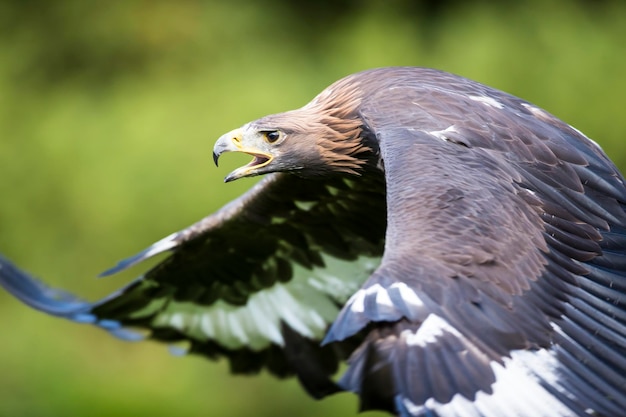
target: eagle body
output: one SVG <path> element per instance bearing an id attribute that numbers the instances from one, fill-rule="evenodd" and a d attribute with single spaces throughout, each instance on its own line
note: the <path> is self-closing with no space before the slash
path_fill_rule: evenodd
<path id="1" fill-rule="evenodd" d="M 529 102 L 456 75 L 426 68 L 392 67 L 359 72 L 335 82 L 302 108 L 258 119 L 220 137 L 214 147 L 215 163 L 224 152 L 244 152 L 254 157 L 250 163 L 230 173 L 225 181 L 265 174 L 264 178 L 245 194 L 200 221 L 161 240 L 103 274 L 112 274 L 164 251 L 171 255 L 128 285 L 98 302 L 87 302 L 59 290 L 48 288 L 0 257 L 0 285 L 28 305 L 53 315 L 96 325 L 123 339 L 150 338 L 167 343 L 188 342 L 188 353 L 227 359 L 235 373 L 253 373 L 264 369 L 280 377 L 295 376 L 312 396 L 319 398 L 343 390 L 359 395 L 362 410 L 381 409 L 402 416 L 623 416 L 626 410 L 626 189 L 622 175 L 597 144 L 577 130 Z M 344 361 L 348 367 L 338 379 L 333 376 Z"/>

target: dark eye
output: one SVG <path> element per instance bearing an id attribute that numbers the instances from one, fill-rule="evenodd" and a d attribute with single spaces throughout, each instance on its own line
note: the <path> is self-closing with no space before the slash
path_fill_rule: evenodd
<path id="1" fill-rule="evenodd" d="M 268 131 L 263 133 L 266 141 L 269 143 L 273 143 L 277 141 L 281 136 L 280 132 L 278 131 Z"/>

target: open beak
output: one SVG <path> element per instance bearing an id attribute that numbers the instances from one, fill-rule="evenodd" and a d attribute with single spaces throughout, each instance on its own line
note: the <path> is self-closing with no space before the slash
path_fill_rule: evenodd
<path id="1" fill-rule="evenodd" d="M 213 158 L 217 167 L 219 158 L 224 152 L 242 152 L 253 156 L 253 160 L 248 164 L 233 171 L 225 177 L 224 181 L 229 182 L 241 178 L 260 174 L 258 169 L 268 165 L 274 157 L 270 154 L 245 143 L 244 133 L 242 129 L 236 129 L 221 136 L 215 143 L 213 151 Z"/>

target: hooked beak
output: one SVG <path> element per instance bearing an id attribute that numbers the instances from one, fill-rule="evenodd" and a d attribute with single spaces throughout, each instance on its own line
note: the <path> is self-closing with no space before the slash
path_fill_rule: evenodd
<path id="1" fill-rule="evenodd" d="M 239 128 L 225 134 L 220 137 L 215 143 L 213 151 L 213 159 L 217 167 L 219 158 L 224 152 L 240 152 L 248 154 L 254 157 L 250 163 L 233 171 L 225 177 L 224 182 L 229 182 L 244 177 L 252 176 L 260 174 L 259 169 L 269 164 L 274 159 L 273 155 L 263 151 L 254 146 L 247 145 L 245 139 L 243 130 Z"/>

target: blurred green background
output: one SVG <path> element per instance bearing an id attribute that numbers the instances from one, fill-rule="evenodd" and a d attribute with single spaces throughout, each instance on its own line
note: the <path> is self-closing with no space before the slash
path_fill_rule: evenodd
<path id="1" fill-rule="evenodd" d="M 227 1 L 4 1 L 0 5 L 0 252 L 49 283 L 93 300 L 120 286 L 143 269 L 103 280 L 92 279 L 101 271 L 152 242 L 199 219 L 251 186 L 253 179 L 223 185 L 223 176 L 249 158 L 224 157 L 224 166 L 216 170 L 211 161 L 212 142 L 223 133 L 262 115 L 299 107 L 337 78 L 365 68 L 392 65 L 434 66 L 487 83 L 536 103 L 596 139 L 619 166 L 626 170 L 623 136 L 626 131 L 626 3 L 619 1 L 575 1 L 557 0 L 501 3 L 450 1 Z M 0 417 L 114 416 L 349 416 L 357 414 L 358 402 L 347 393 L 318 402 L 309 399 L 294 381 L 278 381 L 264 374 L 254 378 L 230 376 L 224 363 L 212 363 L 195 357 L 177 358 L 156 342 L 124 343 L 96 329 L 44 316 L 0 292 Z"/>

